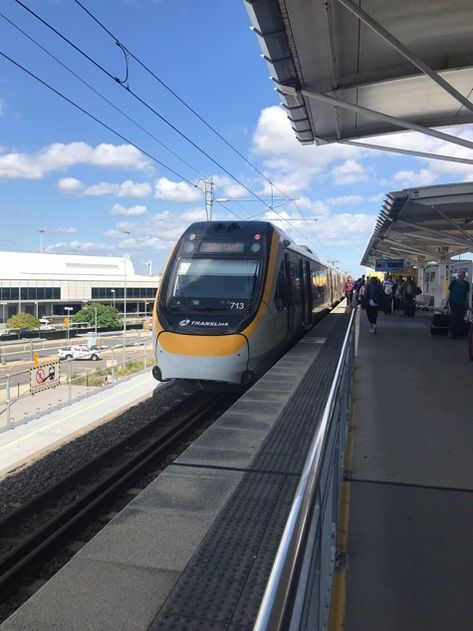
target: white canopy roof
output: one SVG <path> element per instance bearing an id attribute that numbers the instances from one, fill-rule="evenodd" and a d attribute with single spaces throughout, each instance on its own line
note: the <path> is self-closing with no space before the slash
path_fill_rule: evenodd
<path id="1" fill-rule="evenodd" d="M 465 253 L 473 250 L 473 182 L 456 184 L 433 186 L 388 193 L 373 233 L 362 260 L 363 265 L 374 267 L 376 258 L 404 259 L 414 265 L 421 265 L 433 260 Z"/>
<path id="2" fill-rule="evenodd" d="M 473 104 L 470 99 L 473 91 L 473 0 L 365 0 L 361 3 L 348 0 L 246 0 L 248 11 L 264 55 L 298 139 L 303 143 L 322 143 L 342 141 L 407 129 L 422 131 L 473 148 L 473 143 L 428 128 L 473 122 Z"/>

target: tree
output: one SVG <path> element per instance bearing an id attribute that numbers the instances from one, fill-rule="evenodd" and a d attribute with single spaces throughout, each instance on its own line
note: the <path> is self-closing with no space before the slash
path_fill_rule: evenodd
<path id="1" fill-rule="evenodd" d="M 111 306 L 98 303 L 86 307 L 75 314 L 72 319 L 73 323 L 88 322 L 93 327 L 95 327 L 96 315 L 97 314 L 97 328 L 116 329 L 120 328 L 121 324 L 119 317 L 119 313 L 117 309 Z"/>
<path id="2" fill-rule="evenodd" d="M 10 329 L 25 329 L 32 330 L 39 329 L 39 320 L 32 315 L 27 313 L 18 313 L 8 319 L 6 323 L 6 327 Z"/>

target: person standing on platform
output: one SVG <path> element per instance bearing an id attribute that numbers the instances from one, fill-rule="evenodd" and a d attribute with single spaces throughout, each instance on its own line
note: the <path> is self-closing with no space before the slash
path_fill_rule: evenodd
<path id="1" fill-rule="evenodd" d="M 347 306 L 350 307 L 352 304 L 353 296 L 354 284 L 355 284 L 351 276 L 348 276 L 346 281 L 344 285 L 344 294 L 346 298 L 347 302 Z"/>
<path id="2" fill-rule="evenodd" d="M 469 299 L 470 285 L 465 279 L 465 272 L 459 272 L 456 279 L 453 279 L 450 284 L 448 290 L 448 304 L 450 308 L 450 327 L 449 336 L 452 338 L 461 337 L 462 335 L 463 323 L 466 311 L 468 307 Z"/>
<path id="3" fill-rule="evenodd" d="M 365 275 L 360 276 L 355 282 L 354 287 L 354 291 L 356 294 L 357 304 L 361 304 L 362 300 L 361 288 L 365 285 Z"/>
<path id="4" fill-rule="evenodd" d="M 412 277 L 408 276 L 406 281 L 402 284 L 401 289 L 401 294 L 403 302 L 404 308 L 404 317 L 413 317 L 415 314 L 415 306 L 416 284 Z"/>
<path id="5" fill-rule="evenodd" d="M 391 275 L 387 275 L 384 280 L 382 284 L 383 292 L 384 296 L 383 297 L 383 310 L 386 315 L 392 315 L 392 307 L 393 297 L 394 283 Z"/>
<path id="6" fill-rule="evenodd" d="M 363 297 L 363 305 L 366 310 L 368 319 L 370 323 L 370 332 L 374 334 L 376 333 L 377 325 L 377 319 L 379 308 L 382 302 L 383 295 L 381 286 L 377 278 L 373 276 L 370 279 L 366 287 Z"/>
<path id="7" fill-rule="evenodd" d="M 401 310 L 402 306 L 402 295 L 401 291 L 403 282 L 402 276 L 399 276 L 397 279 L 395 284 L 393 288 L 393 309 L 395 312 Z"/>

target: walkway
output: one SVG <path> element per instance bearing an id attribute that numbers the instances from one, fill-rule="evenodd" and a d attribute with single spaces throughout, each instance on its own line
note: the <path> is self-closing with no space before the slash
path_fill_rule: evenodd
<path id="1" fill-rule="evenodd" d="M 414 319 L 380 316 L 377 335 L 369 334 L 366 313 L 362 311 L 358 362 L 355 376 L 354 449 L 351 470 L 345 631 L 459 631 L 471 629 L 473 614 L 472 583 L 473 553 L 472 537 L 473 511 L 473 412 L 473 363 L 467 358 L 466 341 L 430 336 L 429 331 L 431 315 L 418 313 Z"/>

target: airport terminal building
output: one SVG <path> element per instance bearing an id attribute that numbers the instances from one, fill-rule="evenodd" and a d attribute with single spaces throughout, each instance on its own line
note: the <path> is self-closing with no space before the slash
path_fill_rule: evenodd
<path id="1" fill-rule="evenodd" d="M 133 263 L 129 258 L 64 254 L 0 252 L 0 323 L 4 322 L 10 317 L 20 312 L 30 313 L 35 316 L 55 319 L 74 314 L 88 304 L 99 303 L 115 306 L 122 313 L 126 296 L 126 310 L 129 315 L 145 316 L 150 314 L 160 276 L 136 275 Z"/>

